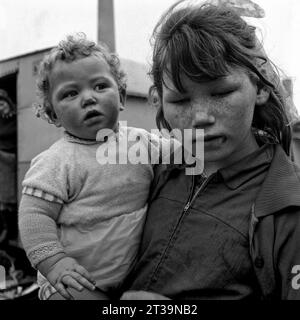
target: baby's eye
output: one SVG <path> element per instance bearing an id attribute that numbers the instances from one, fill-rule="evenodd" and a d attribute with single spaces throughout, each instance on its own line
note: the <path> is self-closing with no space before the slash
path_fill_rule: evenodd
<path id="1" fill-rule="evenodd" d="M 65 92 L 62 97 L 64 98 L 62 99 L 69 98 L 73 97 L 77 95 L 77 91 L 75 90 L 71 90 L 66 92 Z"/>
<path id="2" fill-rule="evenodd" d="M 100 83 L 96 85 L 95 88 L 96 91 L 100 91 L 106 88 L 107 88 L 108 85 L 105 83 Z"/>

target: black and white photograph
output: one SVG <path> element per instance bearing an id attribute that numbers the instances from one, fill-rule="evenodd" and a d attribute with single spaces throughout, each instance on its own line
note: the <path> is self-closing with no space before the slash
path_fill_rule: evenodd
<path id="1" fill-rule="evenodd" d="M 103 319 L 162 316 L 177 317 L 201 316 L 201 304 L 207 301 L 245 301 L 255 303 L 266 301 L 300 300 L 300 41 L 300 1 L 293 0 L 0 0 L 0 303 L 13 302 L 6 305 L 7 311 L 20 301 L 24 305 L 51 308 L 41 300 L 94 300 L 89 311 Z M 77 309 L 81 302 L 63 303 L 59 306 Z"/>

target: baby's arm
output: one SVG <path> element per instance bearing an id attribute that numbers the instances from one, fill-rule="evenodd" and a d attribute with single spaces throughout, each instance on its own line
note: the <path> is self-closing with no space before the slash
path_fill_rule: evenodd
<path id="1" fill-rule="evenodd" d="M 85 287 L 90 290 L 94 289 L 93 281 L 87 270 L 78 264 L 74 259 L 69 257 L 65 254 L 62 246 L 58 239 L 56 222 L 62 205 L 58 203 L 48 201 L 37 197 L 24 194 L 22 197 L 19 210 L 19 226 L 22 243 L 31 263 L 35 267 L 42 273 L 61 295 L 67 299 L 73 298 L 65 287 L 66 285 L 80 291 Z"/>

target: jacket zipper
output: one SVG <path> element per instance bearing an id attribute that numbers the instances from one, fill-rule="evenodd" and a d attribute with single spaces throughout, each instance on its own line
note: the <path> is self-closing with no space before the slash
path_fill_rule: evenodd
<path id="1" fill-rule="evenodd" d="M 211 179 L 211 178 L 214 174 L 211 175 L 211 176 L 204 178 L 204 180 L 200 186 L 194 194 L 195 195 L 193 195 L 195 180 L 194 175 L 193 178 L 192 191 L 189 197 L 189 199 L 186 205 L 185 206 L 183 211 L 181 217 L 185 215 L 191 206 L 192 204 L 195 200 L 200 192 L 206 187 L 208 183 Z"/>
<path id="2" fill-rule="evenodd" d="M 201 185 L 195 193 L 194 194 L 195 182 L 195 176 L 192 176 L 192 185 L 191 192 L 189 196 L 188 201 L 185 206 L 177 223 L 171 235 L 167 245 L 163 254 L 151 277 L 150 276 L 150 281 L 152 280 L 151 279 L 158 271 L 165 258 L 166 253 L 170 247 L 173 237 L 177 230 L 180 223 L 185 215 L 200 192 L 206 187 L 208 183 L 214 175 L 213 173 L 212 175 L 205 179 Z"/>
<path id="3" fill-rule="evenodd" d="M 189 195 L 188 200 L 180 217 L 182 217 L 182 216 L 189 208 L 191 202 L 191 198 L 192 199 L 195 186 L 195 176 L 192 176 L 192 184 L 191 191 Z"/>

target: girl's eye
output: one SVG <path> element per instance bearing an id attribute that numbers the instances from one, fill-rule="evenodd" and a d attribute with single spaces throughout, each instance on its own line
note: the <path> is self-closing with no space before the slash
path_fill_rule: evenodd
<path id="1" fill-rule="evenodd" d="M 225 97 L 229 95 L 235 91 L 234 89 L 229 89 L 231 90 L 226 90 L 219 92 L 217 92 L 210 94 L 214 97 Z"/>
<path id="2" fill-rule="evenodd" d="M 103 89 L 107 88 L 107 84 L 103 83 L 99 84 L 98 83 L 95 87 L 96 90 L 99 91 L 103 90 Z"/>

